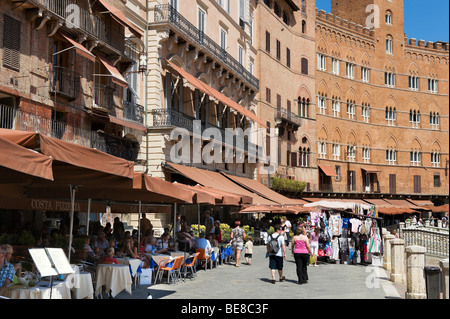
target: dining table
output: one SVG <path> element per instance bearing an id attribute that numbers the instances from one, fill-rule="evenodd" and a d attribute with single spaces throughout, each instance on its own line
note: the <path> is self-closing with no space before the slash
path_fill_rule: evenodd
<path id="1" fill-rule="evenodd" d="M 132 296 L 132 279 L 130 271 L 129 265 L 117 264 L 100 264 L 97 266 L 96 277 L 96 284 L 95 295 L 97 296 L 102 293 L 102 287 L 105 286 L 106 287 L 106 291 L 110 293 L 113 298 L 118 294 L 124 290 Z"/>
<path id="2" fill-rule="evenodd" d="M 91 273 L 85 272 L 78 272 L 69 276 L 65 281 L 70 281 L 70 285 L 73 299 L 94 299 L 94 291 L 92 277 Z"/>
<path id="3" fill-rule="evenodd" d="M 128 265 L 130 270 L 130 273 L 132 277 L 135 277 L 138 272 L 140 265 L 141 267 L 142 261 L 143 260 L 139 259 L 126 257 L 122 258 L 115 258 L 118 260 L 120 264 L 124 265 Z"/>
<path id="4" fill-rule="evenodd" d="M 12 284 L 7 287 L 3 292 L 3 296 L 12 299 L 71 299 L 71 291 L 69 287 L 65 281 L 54 281 L 51 289 L 49 281 L 40 281 L 34 286 L 30 286 L 22 284 Z"/>

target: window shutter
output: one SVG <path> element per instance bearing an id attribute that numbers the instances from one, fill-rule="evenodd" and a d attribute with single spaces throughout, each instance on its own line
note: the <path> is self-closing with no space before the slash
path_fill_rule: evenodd
<path id="1" fill-rule="evenodd" d="M 396 175 L 394 174 L 390 174 L 389 177 L 389 192 L 392 194 L 396 194 Z"/>
<path id="2" fill-rule="evenodd" d="M 286 50 L 287 60 L 286 62 L 288 67 L 290 68 L 291 66 L 290 54 L 290 50 L 288 47 Z"/>
<path id="3" fill-rule="evenodd" d="M 266 33 L 266 51 L 270 53 L 270 34 L 267 30 Z"/>
<path id="4" fill-rule="evenodd" d="M 291 166 L 295 167 L 299 166 L 297 164 L 297 160 L 298 154 L 299 153 L 293 152 L 291 154 L 292 159 L 291 157 Z"/>
<path id="5" fill-rule="evenodd" d="M 301 73 L 307 75 L 308 75 L 308 60 L 306 58 L 302 58 L 301 61 Z"/>
<path id="6" fill-rule="evenodd" d="M 19 21 L 7 15 L 4 15 L 4 21 L 3 44 L 3 65 L 8 68 L 18 71 L 20 70 L 20 32 L 21 26 Z"/>
<path id="7" fill-rule="evenodd" d="M 415 175 L 414 178 L 414 193 L 421 193 L 421 176 L 419 175 Z"/>

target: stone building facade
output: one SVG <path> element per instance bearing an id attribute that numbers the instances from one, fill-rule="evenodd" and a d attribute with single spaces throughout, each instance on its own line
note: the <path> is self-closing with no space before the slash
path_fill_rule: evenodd
<path id="1" fill-rule="evenodd" d="M 449 44 L 442 42 L 427 42 L 408 37 L 404 32 L 404 17 L 403 0 L 386 1 L 382 0 L 353 2 L 345 1 L 332 1 L 331 14 L 318 9 L 316 16 L 315 38 L 316 54 L 316 141 L 317 163 L 319 167 L 319 179 L 318 192 L 324 194 L 344 194 L 348 196 L 377 196 L 384 195 L 435 198 L 448 196 L 449 174 L 449 106 L 448 102 L 449 86 Z"/>

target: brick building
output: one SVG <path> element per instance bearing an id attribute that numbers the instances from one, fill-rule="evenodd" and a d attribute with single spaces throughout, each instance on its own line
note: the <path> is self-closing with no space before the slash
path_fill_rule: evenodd
<path id="1" fill-rule="evenodd" d="M 315 43 L 317 56 L 316 73 L 316 147 L 319 175 L 317 193 L 325 195 L 377 197 L 384 196 L 439 199 L 448 200 L 449 184 L 449 106 L 448 102 L 449 86 L 449 47 L 448 43 L 417 41 L 404 33 L 404 19 L 403 0 L 389 0 L 361 1 L 341 0 L 332 2 L 331 13 L 317 10 Z"/>

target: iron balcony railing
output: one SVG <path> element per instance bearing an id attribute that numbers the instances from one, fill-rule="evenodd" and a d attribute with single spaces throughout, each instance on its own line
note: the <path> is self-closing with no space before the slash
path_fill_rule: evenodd
<path id="1" fill-rule="evenodd" d="M 154 24 L 168 24 L 179 32 L 191 41 L 197 46 L 204 49 L 209 54 L 216 59 L 224 64 L 240 77 L 255 91 L 259 91 L 259 80 L 254 76 L 240 63 L 223 49 L 221 46 L 192 24 L 188 20 L 169 4 L 165 4 L 161 5 L 156 5 L 155 7 Z"/>
<path id="2" fill-rule="evenodd" d="M 277 116 L 276 118 L 281 121 L 284 121 L 293 125 L 299 127 L 302 125 L 302 118 L 293 112 L 286 109 L 279 109 L 277 112 Z"/>
<path id="3" fill-rule="evenodd" d="M 50 74 L 50 82 L 51 80 L 50 91 L 51 93 L 60 95 L 70 100 L 75 100 L 79 96 L 80 90 L 80 75 L 73 71 L 66 68 L 57 66 L 53 66 L 53 70 Z"/>
<path id="4" fill-rule="evenodd" d="M 105 23 L 99 16 L 95 15 L 84 9 L 79 7 L 76 0 L 26 0 L 30 3 L 46 10 L 64 21 L 71 22 L 79 22 L 79 25 L 74 26 L 103 42 L 108 44 L 121 51 L 123 51 L 123 47 L 119 46 L 113 41 L 113 37 L 107 31 Z M 74 14 L 73 13 L 69 6 L 76 6 L 79 13 L 79 20 L 72 20 L 70 15 Z"/>
<path id="5" fill-rule="evenodd" d="M 13 107 L 0 104 L 0 128 L 17 130 L 29 132 L 33 132 L 61 140 L 96 149 L 114 156 L 133 161 L 137 159 L 139 147 L 138 143 L 129 139 L 113 136 L 104 132 L 87 130 L 79 127 L 74 126 L 64 122 L 42 117 L 35 114 L 27 113 L 19 109 Z"/>
<path id="6" fill-rule="evenodd" d="M 124 101 L 124 118 L 129 120 L 143 124 L 144 124 L 144 107 L 138 104 L 132 102 L 126 101 Z"/>
<path id="7" fill-rule="evenodd" d="M 194 120 L 199 120 L 174 109 L 155 109 L 151 111 L 153 121 L 152 126 L 153 128 L 176 127 L 186 129 L 189 133 L 194 133 Z M 250 152 L 254 154 L 262 154 L 262 147 L 250 142 L 246 138 L 233 135 L 233 139 L 229 134 L 231 133 L 222 128 L 220 128 L 212 124 L 204 122 L 206 121 L 201 120 L 201 133 L 203 133 L 206 129 L 211 128 L 217 129 L 220 133 L 222 138 L 221 142 L 227 145 L 235 147 L 246 152 Z"/>

